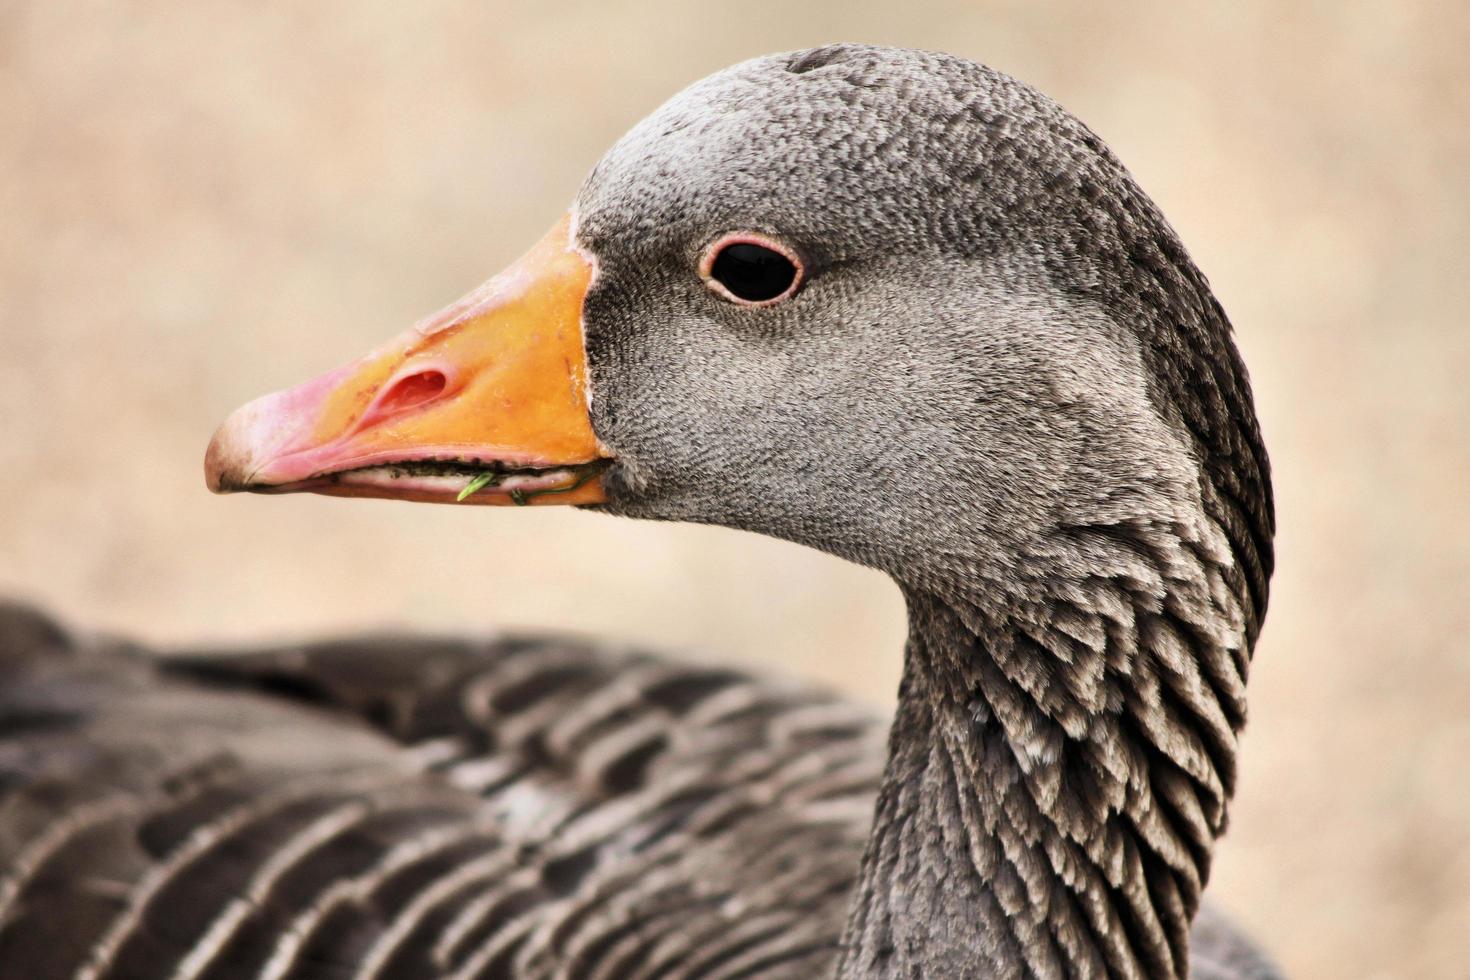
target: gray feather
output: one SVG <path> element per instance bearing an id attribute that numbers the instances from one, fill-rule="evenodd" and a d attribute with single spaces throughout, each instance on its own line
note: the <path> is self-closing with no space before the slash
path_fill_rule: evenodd
<path id="1" fill-rule="evenodd" d="M 802 689 L 579 642 L 527 638 L 477 641 L 378 636 L 246 653 L 155 657 L 111 641 L 73 641 L 33 611 L 8 608 L 0 618 L 0 726 L 0 977 L 357 977 L 373 962 L 384 976 L 812 977 L 832 970 L 885 756 L 882 721 L 860 707 Z"/>

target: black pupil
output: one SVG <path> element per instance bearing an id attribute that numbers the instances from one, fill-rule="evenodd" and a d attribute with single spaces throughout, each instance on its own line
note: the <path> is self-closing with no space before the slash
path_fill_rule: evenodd
<path id="1" fill-rule="evenodd" d="M 792 261 L 778 251 L 751 243 L 733 243 L 723 248 L 716 256 L 711 268 L 711 276 L 739 299 L 756 302 L 772 299 L 781 295 L 789 289 L 796 278 L 797 270 Z"/>

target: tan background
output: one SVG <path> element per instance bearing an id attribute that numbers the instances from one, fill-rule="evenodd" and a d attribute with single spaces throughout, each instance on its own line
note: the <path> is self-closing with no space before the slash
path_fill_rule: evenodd
<path id="1" fill-rule="evenodd" d="M 808 677 L 886 704 L 894 692 L 903 619 L 895 591 L 877 575 L 783 544 L 721 530 L 643 525 L 572 512 L 506 513 L 318 499 L 210 498 L 201 486 L 200 457 L 211 428 L 236 404 L 351 357 L 494 272 L 553 221 L 603 147 L 683 84 L 745 56 L 842 38 L 941 48 L 1007 69 L 1063 101 L 1107 138 L 1171 217 L 1231 312 L 1256 383 L 1279 490 L 1279 571 L 1255 674 L 1241 792 L 1211 891 L 1260 935 L 1295 978 L 1470 976 L 1470 379 L 1467 164 L 1470 152 L 1469 4 L 1303 2 L 1093 4 L 1087 0 L 995 3 L 625 3 L 75 2 L 0 3 L 0 591 L 37 598 L 79 622 L 173 642 L 277 636 L 384 622 L 474 630 L 493 624 L 556 625 L 636 639 Z"/>

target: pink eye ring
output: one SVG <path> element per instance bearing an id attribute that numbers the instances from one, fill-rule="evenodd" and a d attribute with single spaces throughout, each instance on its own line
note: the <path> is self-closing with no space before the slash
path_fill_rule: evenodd
<path id="1" fill-rule="evenodd" d="M 787 246 L 759 234 L 742 232 L 725 235 L 716 241 L 706 250 L 699 267 L 700 276 L 711 290 L 723 298 L 742 306 L 761 307 L 773 305 L 787 299 L 797 291 L 804 279 L 804 267 L 799 256 Z"/>

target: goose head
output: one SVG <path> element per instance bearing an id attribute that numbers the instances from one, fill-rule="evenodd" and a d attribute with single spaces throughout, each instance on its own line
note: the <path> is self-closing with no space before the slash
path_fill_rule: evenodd
<path id="1" fill-rule="evenodd" d="M 519 264 L 357 364 L 242 408 L 217 433 L 207 456 L 213 490 L 297 491 L 475 503 L 581 503 L 628 516 L 719 524 L 786 538 L 878 567 L 906 583 L 948 596 L 1076 575 L 1078 528 L 1107 527 L 1211 537 L 1202 514 L 1219 478 L 1210 471 L 1258 448 L 1245 376 L 1212 297 L 1159 214 L 1100 140 L 1057 104 L 1009 77 L 956 58 L 912 51 L 842 45 L 754 59 L 695 83 L 633 128 L 598 162 L 564 219 Z M 1261 474 L 1240 498 L 1265 499 Z"/>

